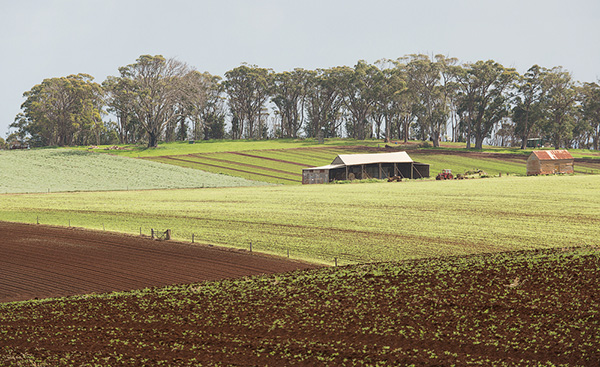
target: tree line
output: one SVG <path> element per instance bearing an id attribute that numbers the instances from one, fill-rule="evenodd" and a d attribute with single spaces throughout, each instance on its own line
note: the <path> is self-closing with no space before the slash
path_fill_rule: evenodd
<path id="1" fill-rule="evenodd" d="M 99 85 L 90 75 L 80 74 L 48 79 L 24 93 L 25 101 L 10 128 L 15 130 L 7 138 L 25 141 L 34 146 L 142 143 L 154 148 L 161 141 L 214 139 L 321 138 L 341 137 L 399 140 L 420 139 L 438 146 L 441 141 L 465 142 L 466 146 L 481 149 L 485 141 L 494 145 L 525 147 L 529 138 L 540 138 L 558 148 L 590 148 L 598 150 L 600 141 L 600 87 L 597 82 L 578 82 L 562 67 L 546 68 L 534 65 L 522 75 L 492 60 L 461 64 L 456 58 L 413 54 L 395 60 L 385 59 L 372 64 L 360 61 L 353 67 L 343 66 L 313 70 L 297 69 L 281 72 L 245 64 L 226 72 L 224 77 L 199 72 L 181 61 L 143 54 L 132 64 L 118 68 L 120 76 L 111 76 Z"/>

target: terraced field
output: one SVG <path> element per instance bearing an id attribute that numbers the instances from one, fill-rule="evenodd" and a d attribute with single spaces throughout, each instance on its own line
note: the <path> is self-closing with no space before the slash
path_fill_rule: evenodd
<path id="1" fill-rule="evenodd" d="M 356 151 L 356 149 L 348 148 L 332 147 L 328 148 L 302 148 L 275 150 L 258 150 L 235 152 L 201 153 L 183 155 L 148 157 L 143 159 L 174 165 L 182 167 L 199 169 L 208 172 L 226 174 L 252 180 L 281 184 L 300 184 L 302 180 L 302 168 L 326 165 L 330 163 L 337 155 Z"/>
<path id="2" fill-rule="evenodd" d="M 379 153 L 393 150 L 383 148 L 354 146 L 355 147 L 314 147 L 274 150 L 256 150 L 237 152 L 201 153 L 143 158 L 151 161 L 198 169 L 214 173 L 221 173 L 253 180 L 282 184 L 301 184 L 302 178 L 302 168 L 320 166 L 329 164 L 338 154 L 369 153 Z M 526 175 L 526 155 L 458 152 L 445 152 L 422 150 L 410 150 L 409 155 L 416 161 L 430 164 L 430 171 L 432 176 L 444 169 L 451 169 L 456 173 L 480 169 L 491 175 L 505 174 L 516 175 Z M 590 168 L 596 167 L 600 173 L 600 160 L 594 163 L 589 163 Z"/>

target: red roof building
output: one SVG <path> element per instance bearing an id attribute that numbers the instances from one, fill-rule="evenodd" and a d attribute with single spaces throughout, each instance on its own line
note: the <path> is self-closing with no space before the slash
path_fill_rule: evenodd
<path id="1" fill-rule="evenodd" d="M 570 153 L 566 150 L 542 150 L 540 151 L 533 151 L 527 161 L 527 175 L 569 174 L 574 173 L 574 159 Z"/>

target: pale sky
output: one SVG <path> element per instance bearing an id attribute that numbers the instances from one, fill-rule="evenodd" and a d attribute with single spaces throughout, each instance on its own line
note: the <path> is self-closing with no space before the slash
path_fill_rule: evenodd
<path id="1" fill-rule="evenodd" d="M 0 136 L 5 137 L 23 101 L 22 94 L 45 79 L 80 73 L 91 74 L 99 84 L 109 75 L 118 75 L 118 67 L 133 63 L 140 55 L 147 54 L 176 58 L 199 70 L 220 76 L 244 62 L 279 71 L 291 70 L 297 67 L 308 69 L 325 68 L 343 65 L 354 66 L 359 59 L 372 63 L 382 58 L 395 59 L 412 53 L 443 54 L 467 62 L 492 59 L 522 73 L 535 64 L 546 67 L 562 66 L 571 72 L 576 80 L 588 83 L 600 79 L 600 1 L 596 0 L 345 0 L 82 0 L 0 0 L 0 50 L 2 54 L 0 72 Z"/>

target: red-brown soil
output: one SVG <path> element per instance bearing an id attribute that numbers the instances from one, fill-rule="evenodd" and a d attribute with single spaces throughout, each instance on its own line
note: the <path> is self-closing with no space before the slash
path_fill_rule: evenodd
<path id="1" fill-rule="evenodd" d="M 600 359 L 600 301 L 597 296 L 600 285 L 600 253 L 598 247 L 586 247 L 490 254 L 328 268 L 152 289 L 128 293 L 6 304 L 0 304 L 0 366 L 193 366 L 200 365 L 241 366 L 464 366 L 597 366 Z"/>
<path id="2" fill-rule="evenodd" d="M 317 267 L 310 264 L 236 250 L 167 241 L 160 241 L 120 234 L 78 229 L 0 222 L 1 237 L 0 242 L 0 302 L 128 290 L 157 286 L 239 277 L 251 275 L 277 273 Z"/>

